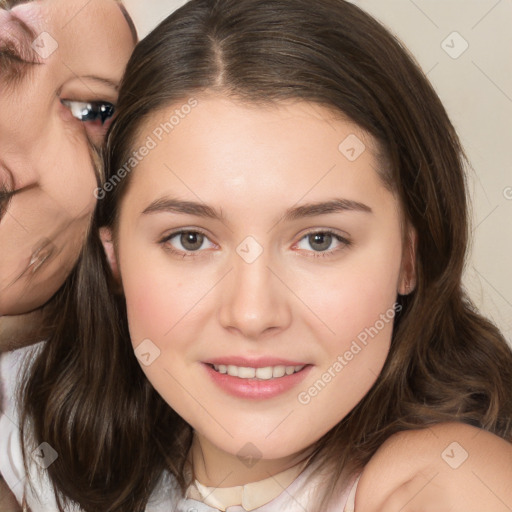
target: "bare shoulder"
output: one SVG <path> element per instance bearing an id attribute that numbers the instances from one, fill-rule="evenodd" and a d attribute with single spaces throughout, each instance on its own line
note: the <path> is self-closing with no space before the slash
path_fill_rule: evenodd
<path id="1" fill-rule="evenodd" d="M 423 429 L 401 432 L 389 438 L 379 449 L 364 469 L 357 489 L 355 512 L 413 512 L 510 512 L 512 508 L 512 444 L 489 432 L 466 424 L 453 422 L 440 424 Z"/>

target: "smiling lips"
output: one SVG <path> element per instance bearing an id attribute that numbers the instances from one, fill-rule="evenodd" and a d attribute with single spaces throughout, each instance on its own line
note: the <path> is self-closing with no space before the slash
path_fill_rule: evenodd
<path id="1" fill-rule="evenodd" d="M 244 379 L 257 379 L 268 380 L 274 378 L 280 378 L 298 372 L 308 364 L 300 361 L 294 361 L 272 357 L 265 357 L 251 358 L 236 356 L 225 356 L 227 357 L 210 359 L 204 362 L 221 374 L 225 374 Z"/>
<path id="2" fill-rule="evenodd" d="M 290 390 L 298 385 L 306 376 L 312 368 L 311 364 L 266 357 L 255 359 L 250 359 L 238 357 L 228 357 L 209 360 L 203 364 L 212 381 L 224 391 L 233 396 L 248 399 L 269 399 Z"/>
<path id="3" fill-rule="evenodd" d="M 232 365 L 224 365 L 213 365 L 214 369 L 221 374 L 227 374 L 231 376 L 246 379 L 255 379 L 268 380 L 274 378 L 280 378 L 286 375 L 290 375 L 303 369 L 305 365 L 293 365 L 287 366 L 283 365 L 260 367 L 261 368 L 243 367 Z"/>

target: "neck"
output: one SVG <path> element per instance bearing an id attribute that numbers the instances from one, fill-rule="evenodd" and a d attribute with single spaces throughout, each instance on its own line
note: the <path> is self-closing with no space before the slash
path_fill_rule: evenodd
<path id="1" fill-rule="evenodd" d="M 16 316 L 4 316 L 0 317 L 0 353 L 3 352 L 13 350 L 39 342 L 41 339 L 39 336 L 42 314 L 42 310 L 37 310 L 30 313 Z"/>
<path id="2" fill-rule="evenodd" d="M 195 432 L 191 451 L 191 455 L 195 478 L 203 485 L 210 487 L 227 487 L 240 486 L 268 478 L 288 469 L 303 461 L 305 457 L 304 453 L 294 454 L 288 457 L 277 459 L 264 459 L 252 460 L 225 452 L 209 442 L 206 438 Z"/>

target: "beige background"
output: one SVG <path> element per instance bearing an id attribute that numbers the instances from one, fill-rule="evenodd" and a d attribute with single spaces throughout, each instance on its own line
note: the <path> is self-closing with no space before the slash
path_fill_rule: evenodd
<path id="1" fill-rule="evenodd" d="M 512 274 L 511 270 L 512 236 L 512 34 L 510 27 L 512 16 L 512 2 L 508 0 L 352 0 L 377 18 L 405 43 L 429 77 L 446 107 L 470 159 L 469 182 L 473 208 L 473 244 L 468 259 L 465 282 L 471 296 L 479 308 L 499 326 L 512 345 Z M 142 37 L 170 13 L 185 2 L 181 0 L 153 0 L 149 3 L 138 0 L 124 0 L 134 18 Z"/>

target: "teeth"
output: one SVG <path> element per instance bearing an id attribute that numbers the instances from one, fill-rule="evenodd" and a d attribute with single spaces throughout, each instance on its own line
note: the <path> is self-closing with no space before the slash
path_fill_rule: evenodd
<path id="1" fill-rule="evenodd" d="M 231 376 L 238 377 L 238 367 L 237 367 L 233 365 L 228 365 L 227 368 L 227 374 Z"/>
<path id="2" fill-rule="evenodd" d="M 256 371 L 256 377 L 260 379 L 266 380 L 271 379 L 273 375 L 273 371 L 272 367 L 265 367 L 261 368 L 257 368 Z"/>
<path id="3" fill-rule="evenodd" d="M 238 377 L 241 378 L 246 378 L 246 379 L 250 378 L 254 378 L 257 372 L 254 368 L 246 367 L 239 367 L 238 370 Z"/>
<path id="4" fill-rule="evenodd" d="M 273 378 L 285 376 L 286 370 L 285 366 L 277 366 L 273 368 L 272 373 Z"/>
<path id="5" fill-rule="evenodd" d="M 244 379 L 253 379 L 255 378 L 263 380 L 268 380 L 274 378 L 278 378 L 295 373 L 303 369 L 305 365 L 289 366 L 280 365 L 272 367 L 255 368 L 247 367 L 238 367 L 234 365 L 213 365 L 214 369 L 220 373 Z"/>

